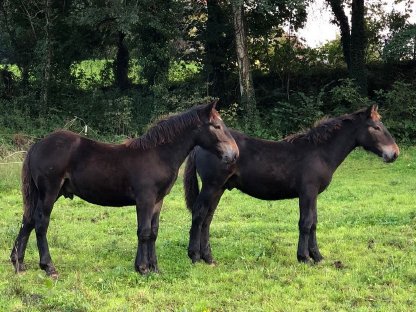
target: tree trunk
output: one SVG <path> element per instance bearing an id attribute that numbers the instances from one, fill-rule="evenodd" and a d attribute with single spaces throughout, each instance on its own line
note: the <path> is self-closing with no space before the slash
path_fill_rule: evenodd
<path id="1" fill-rule="evenodd" d="M 128 89 L 130 85 L 130 81 L 128 77 L 129 63 L 129 52 L 124 42 L 125 34 L 120 31 L 118 34 L 117 49 L 118 47 L 115 63 L 115 73 L 114 71 L 116 85 L 120 90 L 124 90 Z"/>
<path id="2" fill-rule="evenodd" d="M 46 52 L 45 50 L 44 69 L 43 95 L 43 112 L 46 112 L 48 107 L 51 72 L 52 58 L 52 52 L 51 33 L 50 33 L 52 25 L 51 24 L 51 0 L 45 0 L 45 44 Z"/>
<path id="3" fill-rule="evenodd" d="M 247 40 L 244 24 L 243 15 L 243 1 L 236 0 L 232 2 L 234 31 L 235 33 L 235 41 L 237 58 L 239 73 L 240 93 L 242 106 L 246 113 L 246 127 L 251 128 L 253 122 L 255 122 L 256 108 L 256 103 L 252 77 L 250 70 L 250 64 L 248 55 Z"/>
<path id="4" fill-rule="evenodd" d="M 205 64 L 205 68 L 207 75 L 207 80 L 208 86 L 206 95 L 218 97 L 222 102 L 226 96 L 226 89 L 225 85 L 228 77 L 228 72 L 224 64 L 227 64 L 227 50 L 231 42 L 232 38 L 230 38 L 227 25 L 227 18 L 221 5 L 219 0 L 208 0 L 207 3 L 208 18 L 206 23 L 205 40 L 205 49 L 206 53 Z"/>
<path id="5" fill-rule="evenodd" d="M 351 66 L 350 51 L 351 46 L 350 29 L 349 23 L 343 7 L 343 2 L 340 0 L 328 0 L 336 20 L 336 22 L 340 29 L 341 37 L 341 42 L 343 51 L 344 59 L 347 65 L 348 70 Z"/>
<path id="6" fill-rule="evenodd" d="M 365 60 L 366 38 L 364 16 L 365 11 L 364 4 L 364 0 L 354 0 L 352 3 L 351 33 L 351 53 L 350 57 L 351 59 L 350 74 L 351 78 L 355 80 L 360 92 L 363 96 L 367 94 L 367 73 L 365 65 Z"/>
<path id="7" fill-rule="evenodd" d="M 351 28 L 350 28 L 347 17 L 345 13 L 342 0 L 327 0 L 330 5 L 336 19 L 336 22 L 340 28 L 341 40 L 345 62 L 346 62 L 350 78 L 354 80 L 361 94 L 366 96 L 367 92 L 367 73 L 365 63 L 366 38 L 364 16 L 365 13 L 364 0 L 352 0 L 351 24 Z"/>

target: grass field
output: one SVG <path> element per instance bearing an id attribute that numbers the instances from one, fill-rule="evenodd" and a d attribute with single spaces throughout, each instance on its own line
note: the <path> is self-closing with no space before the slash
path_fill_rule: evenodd
<path id="1" fill-rule="evenodd" d="M 20 164 L 0 165 L 0 311 L 414 311 L 416 298 L 416 148 L 403 148 L 400 158 L 393 164 L 385 164 L 377 157 L 361 151 L 353 152 L 337 171 L 329 188 L 318 199 L 318 240 L 325 259 L 321 264 L 311 266 L 297 263 L 296 258 L 298 208 L 296 200 L 269 202 L 254 199 L 237 191 L 226 192 L 221 201 L 212 225 L 212 249 L 218 265 L 191 264 L 187 256 L 187 246 L 191 215 L 185 210 L 181 177 L 166 200 L 162 212 L 157 248 L 161 273 L 143 277 L 134 272 L 133 263 L 136 250 L 136 225 L 134 208 L 107 208 L 91 205 L 79 199 L 69 200 L 59 199 L 54 209 L 48 235 L 52 256 L 60 275 L 59 280 L 50 280 L 38 267 L 38 254 L 33 234 L 26 254 L 27 273 L 15 275 L 9 261 L 9 252 L 20 225 L 22 205 L 19 184 Z"/>

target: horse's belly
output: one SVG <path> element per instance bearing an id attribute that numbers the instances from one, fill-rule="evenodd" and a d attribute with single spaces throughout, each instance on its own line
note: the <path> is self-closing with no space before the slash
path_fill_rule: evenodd
<path id="1" fill-rule="evenodd" d="M 64 196 L 72 198 L 74 194 L 75 195 L 88 202 L 94 204 L 105 206 L 113 206 L 117 207 L 135 205 L 135 198 L 131 188 L 127 187 L 115 187 L 110 181 L 104 184 L 97 183 L 89 183 L 85 184 L 75 181 L 71 181 L 67 180 L 64 184 L 62 188 Z"/>
<path id="2" fill-rule="evenodd" d="M 128 197 L 116 196 L 106 197 L 108 196 L 91 196 L 91 194 L 86 195 L 84 194 L 77 194 L 79 197 L 88 202 L 94 204 L 104 206 L 111 206 L 115 207 L 130 206 L 137 204 L 136 203 L 134 199 Z"/>
<path id="3" fill-rule="evenodd" d="M 240 189 L 240 190 L 249 195 L 256 198 L 264 200 L 276 200 L 289 199 L 298 197 L 297 193 L 293 191 L 289 190 L 281 190 L 283 189 L 271 191 L 273 190 L 266 190 L 256 189 L 250 188 L 252 189 Z"/>
<path id="4" fill-rule="evenodd" d="M 259 199 L 268 200 L 277 200 L 294 198 L 298 197 L 296 189 L 291 185 L 291 181 L 284 182 L 263 180 L 259 179 L 240 179 L 236 184 L 235 182 L 235 187 L 239 189 L 243 192 L 251 196 Z"/>
<path id="5" fill-rule="evenodd" d="M 112 206 L 116 207 L 127 206 L 135 205 L 136 203 L 133 197 L 121 194 L 107 193 L 102 193 L 88 192 L 82 191 L 84 192 L 76 192 L 75 195 L 88 202 L 94 204 L 104 206 Z"/>

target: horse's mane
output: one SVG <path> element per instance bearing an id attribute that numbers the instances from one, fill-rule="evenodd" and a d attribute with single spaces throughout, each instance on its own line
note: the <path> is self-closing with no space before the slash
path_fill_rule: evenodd
<path id="1" fill-rule="evenodd" d="M 316 145 L 317 144 L 327 142 L 334 134 L 337 130 L 341 129 L 345 121 L 354 121 L 360 118 L 361 114 L 365 113 L 366 109 L 362 109 L 351 114 L 347 114 L 337 117 L 331 118 L 325 117 L 315 123 L 313 127 L 304 131 L 294 134 L 292 134 L 284 138 L 283 140 L 290 143 L 293 143 L 301 141 L 306 141 Z"/>
<path id="2" fill-rule="evenodd" d="M 149 130 L 140 137 L 128 140 L 125 143 L 126 146 L 135 149 L 145 150 L 164 144 L 173 142 L 176 138 L 186 130 L 197 125 L 202 124 L 198 114 L 199 106 L 180 114 L 164 116 L 161 117 L 148 129 Z"/>

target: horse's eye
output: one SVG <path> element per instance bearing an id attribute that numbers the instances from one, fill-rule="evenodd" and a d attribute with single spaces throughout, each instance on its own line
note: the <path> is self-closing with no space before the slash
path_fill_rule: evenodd
<path id="1" fill-rule="evenodd" d="M 221 125 L 215 124 L 210 124 L 216 129 L 221 129 Z"/>
<path id="2" fill-rule="evenodd" d="M 378 126 L 374 126 L 373 128 L 378 131 L 381 131 L 381 128 Z"/>

